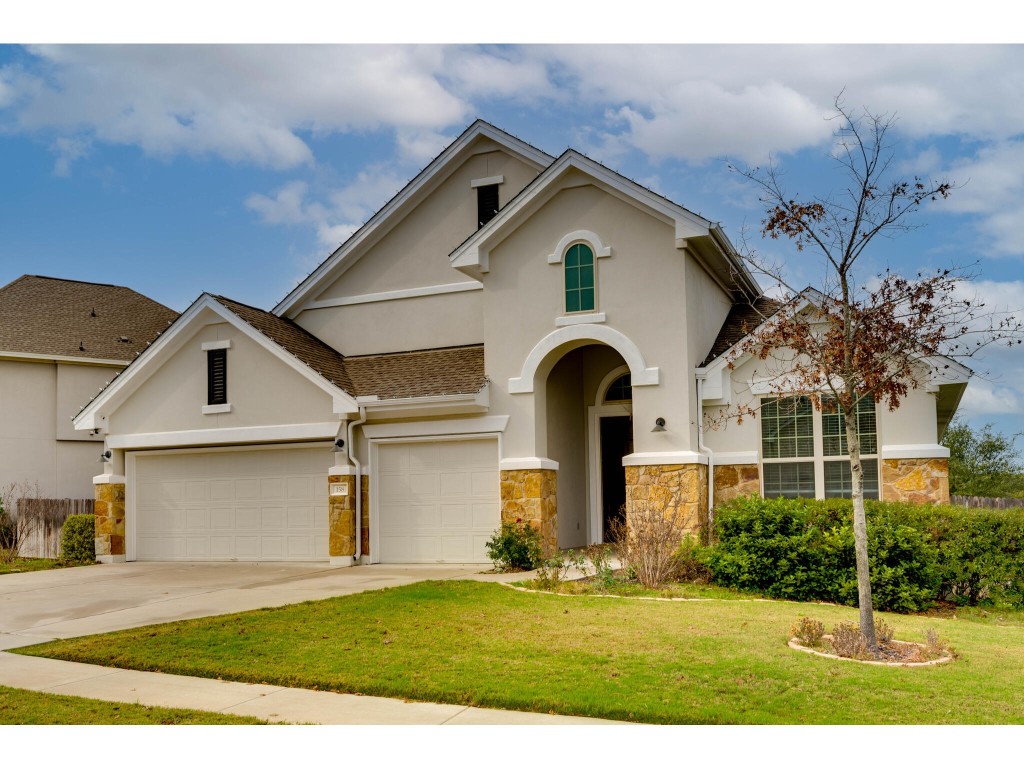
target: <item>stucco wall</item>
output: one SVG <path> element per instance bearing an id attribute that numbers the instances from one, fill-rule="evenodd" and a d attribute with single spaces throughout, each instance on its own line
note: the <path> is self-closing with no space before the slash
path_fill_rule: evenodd
<path id="1" fill-rule="evenodd" d="M 482 292 L 476 291 L 410 298 L 304 311 L 300 319 L 301 325 L 314 335 L 346 355 L 372 354 L 481 343 L 483 339 Z M 450 282 L 459 282 L 463 276 L 450 268 Z"/>
<path id="2" fill-rule="evenodd" d="M 666 418 L 670 430 L 659 434 L 638 428 L 636 451 L 691 451 L 689 389 L 693 378 L 689 358 L 686 309 L 686 254 L 676 248 L 673 226 L 589 184 L 558 191 L 543 207 L 490 252 L 490 272 L 483 276 L 485 341 L 488 351 L 487 371 L 492 383 L 492 412 L 512 414 L 505 445 L 505 456 L 543 456 L 548 449 L 546 430 L 534 409 L 534 401 L 543 401 L 543 393 L 509 395 L 508 379 L 520 377 L 521 367 L 535 345 L 557 328 L 556 319 L 564 314 L 564 281 L 562 264 L 548 264 L 547 257 L 566 233 L 579 229 L 595 232 L 614 255 L 596 260 L 596 312 L 607 313 L 606 326 L 624 334 L 641 349 L 647 366 L 660 368 L 660 386 L 633 387 L 634 415 L 640 425 L 652 424 L 657 416 Z M 547 364 L 552 366 L 567 348 L 553 354 Z M 567 178 L 566 184 L 582 183 L 583 177 Z M 538 377 L 542 382 L 547 371 L 541 370 Z"/>
<path id="3" fill-rule="evenodd" d="M 477 229 L 477 191 L 470 186 L 473 180 L 503 175 L 504 180 L 499 186 L 499 205 L 504 205 L 538 175 L 536 170 L 505 152 L 490 140 L 483 140 L 474 147 L 474 152 L 337 279 L 312 298 L 317 301 L 366 296 L 378 293 L 460 283 L 473 283 L 472 279 L 450 267 L 450 252 Z M 483 341 L 481 297 L 479 291 L 400 299 L 308 310 L 295 315 L 296 322 L 347 355 L 374 353 L 478 343 Z"/>
<path id="4" fill-rule="evenodd" d="M 225 322 L 217 322 L 203 327 L 182 344 L 180 348 L 125 401 L 109 417 L 110 434 L 124 434 L 325 422 L 333 418 L 331 397 L 235 327 Z M 228 400 L 232 407 L 231 413 L 204 415 L 201 408 L 207 404 L 207 357 L 201 346 L 203 342 L 231 340 L 227 355 Z"/>
<path id="5" fill-rule="evenodd" d="M 587 438 L 583 384 L 584 357 L 589 347 L 569 353 L 555 366 L 547 382 L 549 457 L 559 463 L 557 493 L 558 525 L 558 543 L 561 548 L 586 545 L 587 478 L 586 455 Z"/>
<path id="6" fill-rule="evenodd" d="M 50 362 L 0 361 L 0 486 L 16 483 L 38 484 L 40 496 L 52 498 L 92 498 L 92 477 L 99 469 L 98 459 L 102 440 L 70 429 L 70 419 L 96 391 L 100 384 L 114 376 L 117 369 L 92 366 L 67 365 Z"/>

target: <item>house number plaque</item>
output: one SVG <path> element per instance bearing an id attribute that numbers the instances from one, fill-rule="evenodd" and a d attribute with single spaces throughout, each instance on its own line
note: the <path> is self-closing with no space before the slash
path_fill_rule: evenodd
<path id="1" fill-rule="evenodd" d="M 330 483 L 330 496 L 349 496 L 349 483 Z"/>

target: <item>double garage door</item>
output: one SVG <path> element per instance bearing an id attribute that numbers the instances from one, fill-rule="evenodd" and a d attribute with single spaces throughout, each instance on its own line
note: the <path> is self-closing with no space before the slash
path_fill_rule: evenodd
<path id="1" fill-rule="evenodd" d="M 129 515 L 129 556 L 139 560 L 222 561 L 315 561 L 328 559 L 327 465 L 332 455 L 323 446 L 193 452 L 135 453 Z M 500 523 L 497 440 L 468 440 L 383 443 L 376 447 L 375 508 L 376 531 L 370 531 L 374 560 L 388 563 L 487 562 L 484 544 Z"/>

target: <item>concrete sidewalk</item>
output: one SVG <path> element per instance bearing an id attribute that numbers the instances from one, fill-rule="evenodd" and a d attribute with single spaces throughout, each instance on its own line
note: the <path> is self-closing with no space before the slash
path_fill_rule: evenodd
<path id="1" fill-rule="evenodd" d="M 24 656 L 0 651 L 0 685 L 36 691 L 150 706 L 189 708 L 242 716 L 252 716 L 273 722 L 357 725 L 566 725 L 579 724 L 606 725 L 621 724 L 612 721 L 431 703 L 409 702 L 393 699 L 224 681 L 201 678 L 117 669 L 88 664 Z"/>

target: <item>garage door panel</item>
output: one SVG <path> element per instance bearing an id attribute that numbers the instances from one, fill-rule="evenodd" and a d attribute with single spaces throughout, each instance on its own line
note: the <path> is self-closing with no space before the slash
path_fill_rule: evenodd
<path id="1" fill-rule="evenodd" d="M 328 555 L 327 465 L 331 459 L 323 449 L 251 450 L 179 454 L 135 455 L 134 514 L 136 558 L 159 560 L 326 560 Z"/>
<path id="2" fill-rule="evenodd" d="M 377 484 L 376 517 L 379 530 L 378 544 L 381 562 L 456 562 L 461 563 L 488 562 L 484 545 L 499 526 L 500 514 L 497 441 L 493 439 L 381 443 L 376 450 Z"/>

